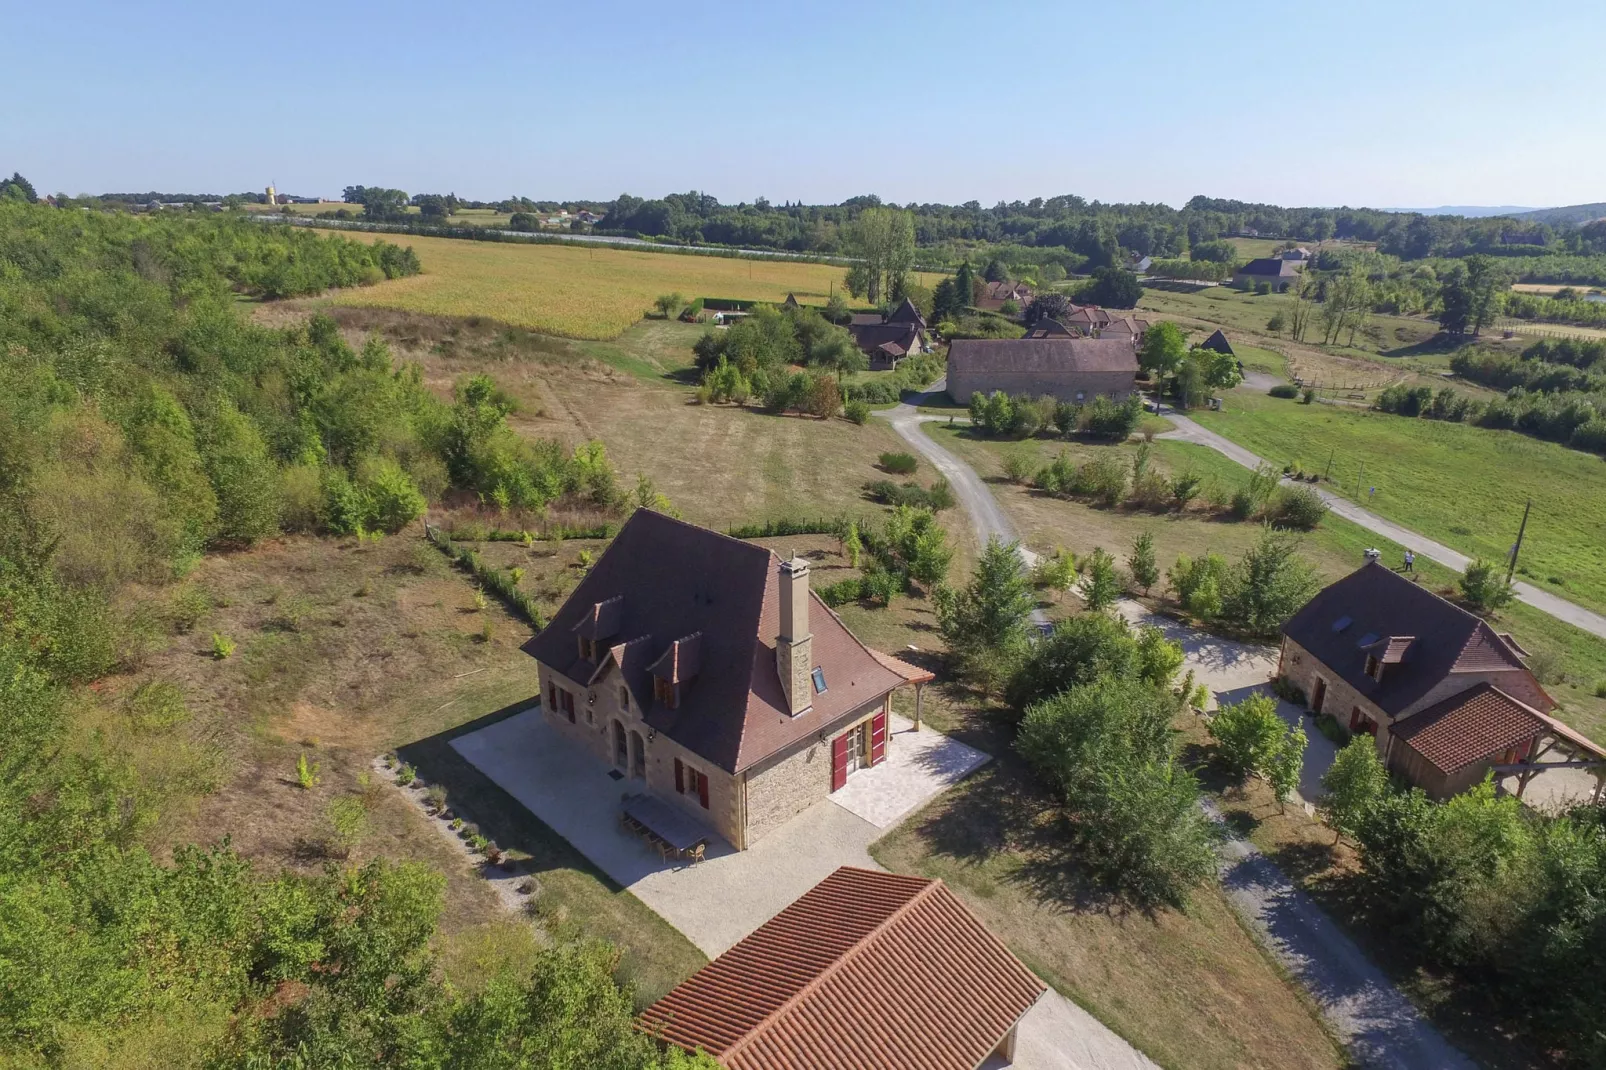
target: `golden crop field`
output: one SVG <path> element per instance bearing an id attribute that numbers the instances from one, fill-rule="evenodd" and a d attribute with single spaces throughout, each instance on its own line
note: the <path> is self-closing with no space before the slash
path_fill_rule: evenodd
<path id="1" fill-rule="evenodd" d="M 782 301 L 790 291 L 802 302 L 823 304 L 833 287 L 841 291 L 844 268 L 834 265 L 549 245 L 478 242 L 469 240 L 340 232 L 346 237 L 371 240 L 376 237 L 414 247 L 423 264 L 424 274 L 333 294 L 337 304 L 397 308 L 426 314 L 452 316 L 483 316 L 550 334 L 581 339 L 612 339 L 643 317 L 657 296 L 676 291 L 688 299 L 706 297 Z M 934 286 L 937 276 L 921 276 L 924 284 Z"/>

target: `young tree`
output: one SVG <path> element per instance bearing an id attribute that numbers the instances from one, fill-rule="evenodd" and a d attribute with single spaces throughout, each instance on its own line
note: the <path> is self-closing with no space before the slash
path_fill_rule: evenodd
<path id="1" fill-rule="evenodd" d="M 987 282 L 1000 282 L 1009 280 L 1009 273 L 1002 261 L 995 257 L 989 260 L 984 269 L 982 278 Z"/>
<path id="2" fill-rule="evenodd" d="M 1479 558 L 1469 565 L 1458 583 L 1464 600 L 1478 613 L 1487 613 L 1499 609 L 1510 603 L 1513 597 L 1512 588 L 1501 574 L 1496 563 Z"/>
<path id="3" fill-rule="evenodd" d="M 1504 275 L 1493 258 L 1485 254 L 1476 254 L 1465 258 L 1465 282 L 1468 306 L 1468 323 L 1475 338 L 1498 313 L 1501 306 L 1501 290 L 1507 284 Z"/>
<path id="4" fill-rule="evenodd" d="M 961 312 L 965 308 L 974 306 L 983 281 L 977 276 L 967 259 L 961 262 L 954 276 L 956 295 L 961 301 Z"/>
<path id="5" fill-rule="evenodd" d="M 1268 768 L 1263 772 L 1281 810 L 1298 787 L 1303 768 L 1304 753 L 1309 742 L 1303 723 L 1296 723 L 1288 729 Z"/>
<path id="6" fill-rule="evenodd" d="M 1115 267 L 1101 267 L 1094 271 L 1093 278 L 1084 295 L 1090 302 L 1111 308 L 1133 309 L 1142 296 L 1143 290 L 1135 274 Z"/>
<path id="7" fill-rule="evenodd" d="M 1165 379 L 1175 374 L 1180 367 L 1188 351 L 1185 338 L 1181 330 L 1175 323 L 1163 321 L 1153 325 L 1145 332 L 1137 354 L 1139 367 L 1148 373 L 1158 387 Z"/>
<path id="8" fill-rule="evenodd" d="M 1208 732 L 1215 742 L 1217 757 L 1240 784 L 1250 776 L 1260 776 L 1268 780 L 1281 805 L 1297 785 L 1307 741 L 1302 725 L 1288 726 L 1277 713 L 1277 700 L 1269 695 L 1256 694 L 1238 703 L 1222 706 L 1210 721 Z"/>
<path id="9" fill-rule="evenodd" d="M 1026 646 L 1030 616 L 1034 604 L 1016 542 L 1002 543 L 992 537 L 981 555 L 971 582 L 960 592 L 941 590 L 937 599 L 940 630 L 962 671 L 990 687 L 1007 675 Z"/>
<path id="10" fill-rule="evenodd" d="M 1080 588 L 1080 593 L 1085 607 L 1090 611 L 1099 612 L 1111 607 L 1120 596 L 1121 585 L 1113 557 L 1101 548 L 1097 546 L 1087 560 L 1086 569 Z"/>
<path id="11" fill-rule="evenodd" d="M 1297 553 L 1298 541 L 1293 537 L 1267 529 L 1255 545 L 1247 549 L 1223 585 L 1221 616 L 1232 627 L 1249 635 L 1270 636 L 1314 595 L 1320 585 L 1311 566 Z"/>
<path id="12" fill-rule="evenodd" d="M 1366 733 L 1354 737 L 1335 757 L 1332 765 L 1322 777 L 1322 785 L 1326 793 L 1323 802 L 1328 822 L 1335 829 L 1335 843 L 1342 834 L 1356 835 L 1372 806 L 1388 789 L 1388 774 L 1377 754 L 1375 741 Z"/>
<path id="13" fill-rule="evenodd" d="M 1006 700 L 1011 708 L 1018 711 L 1077 685 L 1089 683 L 1104 677 L 1141 678 L 1140 650 L 1125 620 L 1113 614 L 1084 613 L 1058 622 L 1051 633 L 1033 644 L 1006 688 Z"/>
<path id="14" fill-rule="evenodd" d="M 1137 643 L 1138 647 L 1137 670 L 1138 677 L 1156 688 L 1168 688 L 1183 664 L 1185 656 L 1182 646 L 1165 638 L 1164 634 L 1158 627 L 1146 626 L 1140 630 Z"/>
<path id="15" fill-rule="evenodd" d="M 685 299 L 678 293 L 669 293 L 657 297 L 653 303 L 661 318 L 666 320 L 674 318 L 685 305 Z"/>
<path id="16" fill-rule="evenodd" d="M 1146 597 L 1160 578 L 1152 532 L 1145 530 L 1136 537 L 1128 561 L 1129 569 L 1134 585 L 1141 587 Z"/>
<path id="17" fill-rule="evenodd" d="M 1312 299 L 1315 291 L 1315 281 L 1306 273 L 1300 273 L 1289 286 L 1288 322 L 1292 339 L 1297 342 L 1302 342 L 1309 325 L 1313 307 Z"/>

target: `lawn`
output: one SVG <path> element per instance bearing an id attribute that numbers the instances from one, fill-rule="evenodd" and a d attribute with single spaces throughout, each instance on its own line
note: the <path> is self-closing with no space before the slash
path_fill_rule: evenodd
<path id="1" fill-rule="evenodd" d="M 1332 488 L 1386 517 L 1471 556 L 1503 560 L 1516 538 L 1525 500 L 1532 499 L 1533 509 L 1523 547 L 1520 572 L 1537 584 L 1598 611 L 1606 610 L 1606 464 L 1598 457 L 1510 432 L 1327 405 L 1305 406 L 1240 390 L 1232 395 L 1225 411 L 1194 413 L 1200 423 L 1278 464 L 1294 462 L 1332 473 Z"/>
<path id="2" fill-rule="evenodd" d="M 806 302 L 822 304 L 833 291 L 842 289 L 843 267 L 791 261 L 539 244 L 494 243 L 455 239 L 340 232 L 356 240 L 384 239 L 413 246 L 423 264 L 424 274 L 331 294 L 336 304 L 394 308 L 440 316 L 483 316 L 553 335 L 583 339 L 613 339 L 643 317 L 659 295 L 678 291 L 687 298 L 716 297 L 780 302 L 791 292 Z M 930 286 L 936 277 L 922 278 Z"/>

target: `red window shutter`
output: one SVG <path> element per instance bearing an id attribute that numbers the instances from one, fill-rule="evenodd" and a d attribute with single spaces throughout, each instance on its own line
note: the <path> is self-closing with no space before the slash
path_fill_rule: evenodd
<path id="1" fill-rule="evenodd" d="M 849 741 L 849 733 L 835 738 L 832 744 L 831 790 L 836 791 L 846 784 Z"/>
<path id="2" fill-rule="evenodd" d="M 709 781 L 707 776 L 699 772 L 696 774 L 697 780 L 698 797 L 702 808 L 707 809 L 709 806 Z"/>
<path id="3" fill-rule="evenodd" d="M 870 761 L 871 767 L 880 763 L 885 759 L 886 746 L 887 724 L 886 714 L 882 712 L 875 715 L 871 721 Z"/>
<path id="4" fill-rule="evenodd" d="M 677 758 L 674 761 L 674 774 L 675 790 L 679 793 L 684 793 L 684 767 L 682 761 Z"/>

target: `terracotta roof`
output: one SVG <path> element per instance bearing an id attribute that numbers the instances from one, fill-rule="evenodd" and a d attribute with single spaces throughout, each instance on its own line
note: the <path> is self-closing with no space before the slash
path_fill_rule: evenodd
<path id="1" fill-rule="evenodd" d="M 908 351 L 896 342 L 890 341 L 883 343 L 876 348 L 894 358 L 905 356 Z"/>
<path id="2" fill-rule="evenodd" d="M 641 1014 L 639 1027 L 687 1050 L 702 1048 L 732 1070 L 974 1070 L 1047 989 L 941 882 L 844 866 Z"/>
<path id="3" fill-rule="evenodd" d="M 950 346 L 948 361 L 950 372 L 970 370 L 985 372 L 1128 372 L 1135 376 L 1138 368 L 1136 356 L 1130 340 L 1122 338 L 1091 339 L 1087 338 L 1052 337 L 1012 339 L 956 339 Z"/>
<path id="4" fill-rule="evenodd" d="M 829 689 L 814 696 L 811 708 L 791 716 L 776 666 L 775 641 L 779 631 L 779 561 L 770 550 L 642 508 L 633 514 L 544 630 L 524 644 L 524 651 L 569 678 L 589 684 L 607 678 L 615 665 L 645 711 L 648 725 L 725 771 L 736 773 L 800 741 L 813 738 L 904 684 L 904 679 L 881 664 L 813 592 L 809 601 L 814 665 L 824 669 Z M 683 690 L 674 710 L 654 702 L 650 676 L 677 639 L 682 641 L 681 659 L 691 654 L 684 642 L 696 633 L 695 677 Z M 609 644 L 598 664 L 581 661 L 572 628 L 599 603 L 622 595 L 617 635 L 596 637 Z"/>
<path id="5" fill-rule="evenodd" d="M 1380 563 L 1371 562 L 1319 592 L 1283 626 L 1282 632 L 1383 710 L 1393 716 L 1420 700 L 1452 673 L 1529 672 L 1519 656 L 1484 621 Z M 1366 654 L 1374 653 L 1384 661 L 1390 644 L 1378 645 L 1386 637 L 1416 637 L 1396 651 L 1400 660 L 1390 665 L 1378 681 L 1365 674 Z M 1544 713 L 1556 705 L 1547 700 Z"/>
<path id="6" fill-rule="evenodd" d="M 893 656 L 872 648 L 868 648 L 871 655 L 884 666 L 904 678 L 909 683 L 926 683 L 935 679 L 934 673 L 919 668 Z"/>
<path id="7" fill-rule="evenodd" d="M 1418 753 L 1439 771 L 1448 774 L 1483 760 L 1498 759 L 1510 748 L 1545 732 L 1550 719 L 1492 685 L 1482 683 L 1396 723 L 1393 730 L 1397 738 Z"/>

